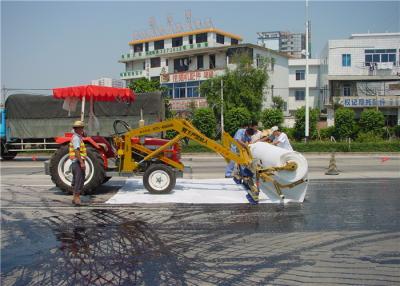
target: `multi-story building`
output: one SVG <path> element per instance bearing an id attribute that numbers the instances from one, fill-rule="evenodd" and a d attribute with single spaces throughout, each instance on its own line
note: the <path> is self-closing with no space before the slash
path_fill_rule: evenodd
<path id="1" fill-rule="evenodd" d="M 91 84 L 94 85 L 102 86 L 113 87 L 121 88 L 125 87 L 125 82 L 122 80 L 118 79 L 106 78 L 104 77 L 99 79 L 93 80 L 92 79 Z"/>
<path id="2" fill-rule="evenodd" d="M 306 41 L 305 37 L 305 33 L 295 33 L 279 31 L 274 31 L 270 32 L 258 32 L 257 44 L 264 47 L 274 50 L 286 53 L 292 57 L 297 58 L 304 58 L 306 54 L 302 51 L 306 49 L 305 45 Z M 311 36 L 309 33 L 309 43 L 311 40 Z M 311 47 L 309 50 L 311 57 Z"/>
<path id="3" fill-rule="evenodd" d="M 383 112 L 387 125 L 400 125 L 400 68 L 399 64 L 400 56 L 400 33 L 375 33 L 373 34 L 353 34 L 349 39 L 335 40 L 329 40 L 321 55 L 321 64 L 320 68 L 321 72 L 321 94 L 324 99 L 323 103 L 328 112 L 328 125 L 333 125 L 333 107 L 335 103 L 354 109 L 357 118 L 364 108 L 376 108 Z"/>
<path id="4" fill-rule="evenodd" d="M 198 107 L 207 106 L 206 100 L 200 92 L 199 87 L 203 81 L 216 76 L 224 74 L 226 69 L 234 69 L 236 65 L 232 64 L 232 57 L 239 52 L 244 52 L 250 55 L 255 66 L 259 64 L 261 58 L 272 58 L 269 72 L 270 76 L 269 86 L 279 86 L 283 87 L 278 93 L 284 100 L 288 100 L 288 56 L 278 52 L 252 44 L 241 44 L 242 37 L 213 28 L 206 28 L 150 38 L 146 38 L 130 42 L 131 49 L 129 53 L 122 55 L 120 62 L 125 64 L 125 71 L 120 74 L 122 79 L 128 84 L 142 77 L 160 81 L 161 85 L 167 88 L 170 101 L 173 110 L 182 111 L 188 109 L 192 102 Z M 264 107 L 271 106 L 271 94 L 274 90 L 266 87 Z"/>
<path id="5" fill-rule="evenodd" d="M 289 59 L 289 95 L 287 103 L 289 115 L 285 120 L 285 124 L 290 127 L 294 125 L 294 114 L 298 108 L 305 106 L 305 98 L 306 90 L 305 92 L 306 83 L 305 79 L 306 65 L 306 59 Z M 319 72 L 320 60 L 318 59 L 309 59 L 308 61 L 309 71 L 308 76 L 309 98 L 309 106 L 312 108 L 319 108 L 320 106 Z"/>

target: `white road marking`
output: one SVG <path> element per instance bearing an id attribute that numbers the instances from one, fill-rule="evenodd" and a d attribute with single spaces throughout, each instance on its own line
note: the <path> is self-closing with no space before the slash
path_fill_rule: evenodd
<path id="1" fill-rule="evenodd" d="M 50 187 L 54 186 L 55 187 L 54 183 L 53 185 L 22 185 L 22 187 Z"/>

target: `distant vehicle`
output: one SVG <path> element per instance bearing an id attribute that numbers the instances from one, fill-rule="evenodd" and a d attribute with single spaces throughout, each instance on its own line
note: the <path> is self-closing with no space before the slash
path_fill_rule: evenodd
<path id="1" fill-rule="evenodd" d="M 13 160 L 18 153 L 37 151 L 54 151 L 59 148 L 59 144 L 54 138 L 62 136 L 71 129 L 72 122 L 80 117 L 81 105 L 79 101 L 75 111 L 69 112 L 63 109 L 64 102 L 51 96 L 45 95 L 19 94 L 11 94 L 0 107 L 0 126 L 1 158 L 4 160 Z M 144 118 L 148 123 L 157 122 L 164 119 L 165 109 L 162 97 L 159 92 L 138 94 L 137 95 L 134 102 L 130 104 L 122 102 L 94 102 L 94 113 L 99 124 L 98 128 L 93 131 L 96 135 L 98 134 L 108 138 L 113 134 L 113 123 L 116 119 L 127 121 L 133 126 L 139 121 L 142 109 Z M 85 106 L 85 113 L 89 115 L 90 107 Z"/>

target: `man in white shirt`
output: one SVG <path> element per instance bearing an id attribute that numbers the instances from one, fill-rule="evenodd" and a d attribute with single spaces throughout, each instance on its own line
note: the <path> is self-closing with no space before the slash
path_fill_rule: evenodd
<path id="1" fill-rule="evenodd" d="M 283 132 L 281 132 L 277 126 L 273 126 L 271 129 L 271 130 L 273 133 L 274 139 L 272 143 L 274 145 L 288 150 L 293 151 L 293 149 L 286 134 Z"/>

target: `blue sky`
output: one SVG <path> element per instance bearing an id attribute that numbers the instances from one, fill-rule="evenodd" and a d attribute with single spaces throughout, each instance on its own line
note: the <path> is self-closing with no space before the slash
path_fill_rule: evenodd
<path id="1" fill-rule="evenodd" d="M 85 84 L 89 84 L 92 79 L 107 77 L 119 78 L 119 73 L 124 70 L 124 65 L 117 62 L 120 55 L 129 51 L 128 43 L 131 39 L 134 31 L 149 29 L 149 18 L 154 17 L 159 25 L 167 26 L 167 16 L 172 15 L 176 23 L 185 23 L 185 10 L 190 10 L 194 19 L 211 18 L 215 27 L 242 36 L 245 42 L 256 43 L 256 32 L 280 30 L 298 32 L 304 31 L 305 15 L 305 1 L 282 1 L 278 2 L 266 1 L 221 1 L 217 2 L 193 1 L 134 2 L 130 1 L 119 2 L 103 1 L 80 2 L 76 1 L 64 2 L 59 1 L 43 2 L 33 1 L 29 2 L 1 1 L 1 84 L 8 88 L 49 88 Z M 353 33 L 400 32 L 400 2 L 372 1 L 357 1 L 353 2 L 341 1 L 332 2 L 324 1 L 309 1 L 309 17 L 311 21 L 312 39 L 312 56 L 317 56 L 329 39 L 347 38 Z"/>

